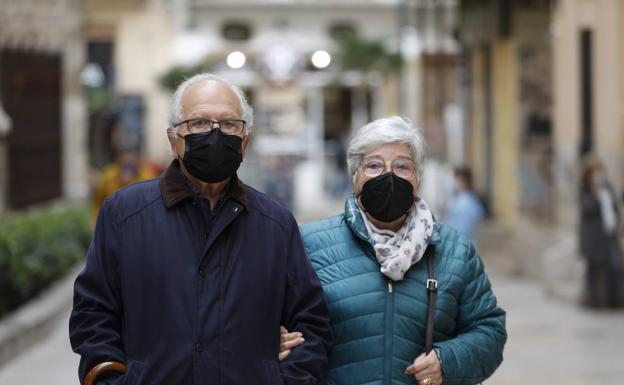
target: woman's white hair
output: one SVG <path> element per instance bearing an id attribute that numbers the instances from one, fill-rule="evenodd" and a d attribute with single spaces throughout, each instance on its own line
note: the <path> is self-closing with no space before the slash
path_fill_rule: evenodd
<path id="1" fill-rule="evenodd" d="M 182 111 L 182 99 L 186 91 L 192 86 L 198 83 L 211 80 L 220 82 L 228 86 L 235 93 L 238 98 L 240 103 L 241 119 L 246 121 L 246 132 L 250 132 L 254 122 L 253 111 L 252 107 L 248 103 L 247 98 L 243 92 L 238 86 L 234 85 L 225 79 L 216 75 L 208 73 L 201 73 L 195 75 L 181 83 L 177 88 L 172 97 L 168 117 L 168 127 L 172 127 L 177 133 L 177 128 L 174 128 L 174 124 L 178 123 L 183 120 Z"/>
<path id="2" fill-rule="evenodd" d="M 373 149 L 380 145 L 397 142 L 407 144 L 410 148 L 412 160 L 415 162 L 417 173 L 417 180 L 420 182 L 424 166 L 425 148 L 425 141 L 419 129 L 412 127 L 409 120 L 396 116 L 392 117 L 384 118 L 373 121 L 358 130 L 351 140 L 349 146 L 347 153 L 347 161 L 349 173 L 353 178 L 364 156 Z"/>

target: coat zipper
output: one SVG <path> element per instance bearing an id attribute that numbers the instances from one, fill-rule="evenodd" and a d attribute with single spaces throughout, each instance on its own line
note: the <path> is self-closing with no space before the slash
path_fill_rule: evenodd
<path id="1" fill-rule="evenodd" d="M 386 302 L 385 322 L 385 336 L 384 347 L 385 351 L 384 364 L 384 385 L 391 385 L 392 381 L 392 358 L 393 346 L 394 324 L 393 326 L 394 318 L 394 294 L 393 296 L 394 289 L 392 281 L 388 280 L 387 282 L 388 286 L 388 290 Z"/>

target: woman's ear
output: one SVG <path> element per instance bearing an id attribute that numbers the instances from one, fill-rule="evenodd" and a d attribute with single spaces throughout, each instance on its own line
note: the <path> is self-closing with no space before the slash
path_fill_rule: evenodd
<path id="1" fill-rule="evenodd" d="M 358 176 L 358 172 L 356 171 L 353 175 L 351 179 L 352 185 L 352 191 L 356 197 L 360 194 L 362 189 L 362 185 L 359 183 Z"/>

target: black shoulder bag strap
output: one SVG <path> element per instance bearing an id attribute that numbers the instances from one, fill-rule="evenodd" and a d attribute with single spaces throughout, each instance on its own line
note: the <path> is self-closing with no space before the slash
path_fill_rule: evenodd
<path id="1" fill-rule="evenodd" d="M 428 278 L 426 282 L 426 285 L 428 293 L 428 305 L 425 340 L 425 353 L 429 354 L 433 348 L 433 336 L 434 324 L 435 306 L 437 295 L 438 282 L 435 278 L 433 255 L 432 245 L 429 245 L 426 255 L 426 260 L 428 272 Z"/>

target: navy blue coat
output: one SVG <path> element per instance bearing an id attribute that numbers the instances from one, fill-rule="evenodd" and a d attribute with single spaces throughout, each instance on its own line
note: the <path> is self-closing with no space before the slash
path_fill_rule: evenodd
<path id="1" fill-rule="evenodd" d="M 131 185 L 107 198 L 100 212 L 85 267 L 75 282 L 74 305 L 70 320 L 70 338 L 74 351 L 81 355 L 79 375 L 82 382 L 89 369 L 101 362 L 112 360 L 126 362 L 129 368 L 125 376 L 113 383 L 126 385 L 257 384 L 323 384 L 331 339 L 328 314 L 321 285 L 305 253 L 296 222 L 290 212 L 274 200 L 234 179 L 216 215 L 207 219 L 202 214 L 197 197 L 174 162 L 159 179 Z M 302 346 L 295 348 L 286 361 L 278 362 L 280 324 L 304 334 L 306 341 Z"/>

